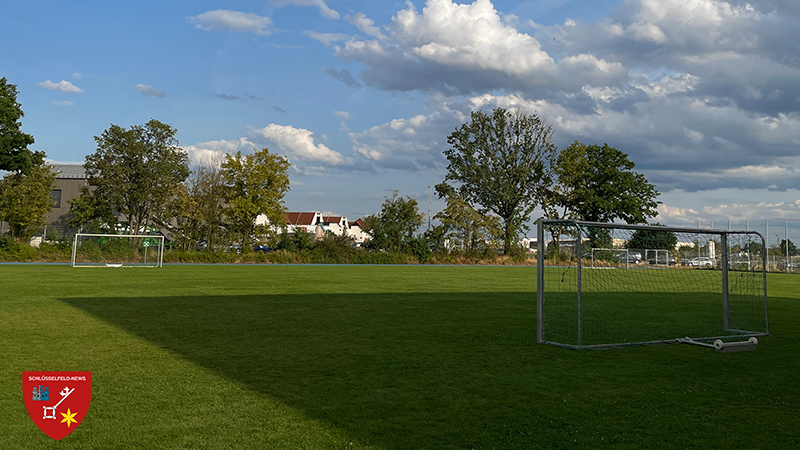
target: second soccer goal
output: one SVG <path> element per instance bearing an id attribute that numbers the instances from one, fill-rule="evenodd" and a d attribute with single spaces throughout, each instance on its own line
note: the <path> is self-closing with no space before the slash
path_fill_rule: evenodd
<path id="1" fill-rule="evenodd" d="M 710 230 L 543 219 L 537 221 L 538 240 L 537 295 L 537 341 L 573 348 L 596 348 L 665 343 L 703 343 L 740 341 L 769 334 L 766 277 L 765 242 L 762 235 L 753 231 Z"/>

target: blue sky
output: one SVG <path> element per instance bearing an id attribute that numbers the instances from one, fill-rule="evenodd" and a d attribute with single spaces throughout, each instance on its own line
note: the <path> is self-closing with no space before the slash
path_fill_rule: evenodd
<path id="1" fill-rule="evenodd" d="M 379 211 L 381 201 L 395 189 L 418 200 L 427 212 L 428 187 L 442 181 L 447 163 L 442 156 L 448 134 L 476 108 L 520 107 L 547 117 L 555 125 L 557 144 L 562 147 L 575 140 L 614 146 L 625 152 L 662 193 L 659 222 L 678 225 L 738 223 L 783 217 L 800 218 L 800 5 L 796 1 L 646 0 L 603 1 L 573 0 L 452 2 L 447 0 L 397 2 L 340 0 L 69 2 L 31 1 L 5 4 L 0 19 L 0 75 L 17 85 L 24 112 L 23 130 L 34 135 L 36 148 L 58 162 L 80 162 L 96 148 L 93 138 L 113 123 L 126 127 L 155 118 L 177 127 L 180 143 L 196 162 L 223 152 L 268 147 L 293 163 L 287 206 L 290 210 L 319 210 L 356 218 Z M 442 206 L 434 198 L 433 213 Z"/>

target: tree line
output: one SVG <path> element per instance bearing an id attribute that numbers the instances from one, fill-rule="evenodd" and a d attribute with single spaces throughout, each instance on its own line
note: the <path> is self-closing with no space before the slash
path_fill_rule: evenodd
<path id="1" fill-rule="evenodd" d="M 384 200 L 380 212 L 363 218 L 372 237 L 366 248 L 393 251 L 405 250 L 423 255 L 431 251 L 445 251 L 447 242 L 468 253 L 500 248 L 505 255 L 520 253 L 518 242 L 534 209 L 539 208 L 549 217 L 597 221 L 623 220 L 629 223 L 642 223 L 656 215 L 658 190 L 639 173 L 626 154 L 610 146 L 575 142 L 559 151 L 553 141 L 554 131 L 552 124 L 535 113 L 497 108 L 489 112 L 473 111 L 469 120 L 449 134 L 444 156 L 449 160 L 444 180 L 435 186 L 437 196 L 445 201 L 445 208 L 432 217 L 440 222 L 421 235 L 415 235 L 424 218 L 415 199 L 395 193 Z M 264 148 L 247 155 L 229 153 L 190 170 L 187 153 L 178 146 L 176 129 L 153 118 L 145 124 L 124 128 L 114 124 L 94 138 L 98 148 L 84 162 L 89 184 L 70 203 L 70 226 L 84 231 L 145 233 L 152 229 L 168 230 L 178 245 L 190 250 L 200 245 L 210 248 L 236 241 L 246 248 L 256 241 L 276 243 L 281 239 L 276 228 L 256 225 L 256 217 L 263 213 L 280 226 L 285 213 L 284 197 L 290 188 L 288 160 Z M 44 215 L 53 205 L 50 195 L 56 179 L 44 162 L 45 153 L 28 150 L 34 139 L 20 130 L 22 108 L 16 100 L 17 88 L 4 78 L 0 79 L 0 169 L 10 172 L 0 182 L 0 219 L 8 223 L 12 237 L 27 238 L 41 229 Z"/>

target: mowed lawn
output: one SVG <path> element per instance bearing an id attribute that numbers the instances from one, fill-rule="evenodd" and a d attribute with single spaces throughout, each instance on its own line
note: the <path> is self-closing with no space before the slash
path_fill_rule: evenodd
<path id="1" fill-rule="evenodd" d="M 761 339 L 757 351 L 723 354 L 687 344 L 594 351 L 576 351 L 536 343 L 535 267 L 393 266 L 167 266 L 161 269 L 91 268 L 38 265 L 0 265 L 0 412 L 0 448 L 221 448 L 338 449 L 727 448 L 800 448 L 800 276 L 771 274 L 768 279 L 771 336 Z M 39 431 L 26 412 L 21 385 L 23 370 L 92 370 L 93 394 L 90 410 L 78 429 L 58 443 Z"/>

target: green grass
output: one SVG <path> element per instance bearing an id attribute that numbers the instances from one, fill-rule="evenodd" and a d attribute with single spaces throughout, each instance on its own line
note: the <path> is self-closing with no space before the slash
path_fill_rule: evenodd
<path id="1" fill-rule="evenodd" d="M 800 332 L 800 276 L 769 275 L 771 337 L 761 339 L 757 352 L 723 354 L 685 344 L 598 351 L 569 350 L 535 343 L 535 267 L 341 266 L 168 266 L 161 269 L 74 269 L 63 266 L 2 265 L 0 297 L 0 390 L 0 448 L 253 448 L 330 449 L 515 448 L 797 448 L 800 444 Z M 38 430 L 26 413 L 21 390 L 21 373 L 27 370 L 93 370 L 93 401 L 80 428 L 58 443 Z"/>

